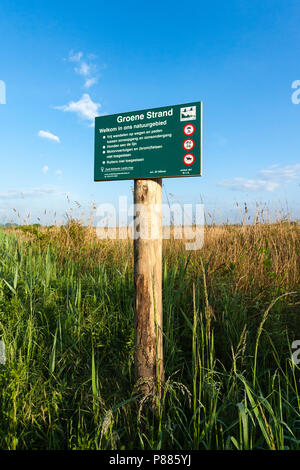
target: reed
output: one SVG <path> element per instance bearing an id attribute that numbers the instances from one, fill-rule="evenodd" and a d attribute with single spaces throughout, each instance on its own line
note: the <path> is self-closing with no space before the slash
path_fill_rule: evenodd
<path id="1" fill-rule="evenodd" d="M 0 338 L 5 344 L 7 362 L 0 366 L 0 449 L 146 449 L 300 449 L 300 429 L 299 366 L 292 361 L 291 343 L 300 338 L 299 317 L 299 226 L 286 221 L 274 224 L 206 226 L 204 247 L 200 251 L 185 252 L 184 240 L 165 240 L 163 250 L 163 291 L 165 368 L 166 380 L 161 386 L 161 400 L 157 413 L 150 411 L 145 398 L 136 393 L 133 370 L 134 346 L 133 320 L 134 316 L 133 253 L 131 240 L 99 240 L 93 228 L 84 226 L 74 219 L 61 227 L 42 227 L 26 226 L 0 230 Z"/>

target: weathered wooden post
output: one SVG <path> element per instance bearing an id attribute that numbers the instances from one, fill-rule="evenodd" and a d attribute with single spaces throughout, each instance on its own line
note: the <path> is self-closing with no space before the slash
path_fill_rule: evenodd
<path id="1" fill-rule="evenodd" d="M 135 293 L 135 374 L 138 381 L 138 388 L 146 394 L 150 393 L 156 395 L 160 393 L 160 385 L 164 379 L 163 348 L 163 337 L 162 333 L 163 325 L 162 298 L 162 178 L 155 179 L 136 179 L 134 183 L 134 199 L 135 209 L 134 232 L 134 271 Z"/>

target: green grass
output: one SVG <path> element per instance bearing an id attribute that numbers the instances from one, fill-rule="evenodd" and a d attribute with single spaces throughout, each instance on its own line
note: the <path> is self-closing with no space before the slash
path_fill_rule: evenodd
<path id="1" fill-rule="evenodd" d="M 127 449 L 300 449 L 300 368 L 293 363 L 290 345 L 294 339 L 300 339 L 299 316 L 299 286 L 297 282 L 299 247 L 298 233 L 293 235 L 294 227 L 267 228 L 256 236 L 250 231 L 247 238 L 236 229 L 228 227 L 226 253 L 218 247 L 219 239 L 211 244 L 208 234 L 207 249 L 189 255 L 179 243 L 167 242 L 164 248 L 163 270 L 165 383 L 157 413 L 149 405 L 149 398 L 136 394 L 133 372 L 134 342 L 133 320 L 134 312 L 132 245 L 126 242 L 97 241 L 88 237 L 83 228 L 76 224 L 61 229 L 58 234 L 45 229 L 0 230 L 0 338 L 5 342 L 7 363 L 0 366 L 0 449 Z M 230 250 L 233 230 L 240 251 L 234 255 Z M 254 255 L 261 260 L 256 270 L 251 271 Z M 278 261 L 288 246 L 292 247 L 282 263 Z M 280 249 L 283 235 L 287 238 Z"/>

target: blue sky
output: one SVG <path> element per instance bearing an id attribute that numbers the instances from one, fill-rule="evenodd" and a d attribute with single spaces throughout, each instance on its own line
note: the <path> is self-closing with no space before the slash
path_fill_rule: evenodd
<path id="1" fill-rule="evenodd" d="M 258 202 L 262 208 L 265 202 L 271 210 L 290 211 L 294 217 L 300 218 L 299 190 L 300 174 L 300 28 L 300 2 L 295 0 L 210 1 L 192 0 L 186 3 L 175 1 L 128 2 L 76 1 L 52 2 L 0 0 L 0 80 L 6 84 L 6 104 L 0 104 L 0 223 L 23 219 L 30 212 L 30 221 L 61 222 L 66 211 L 73 207 L 74 214 L 88 213 L 92 202 L 117 204 L 119 195 L 131 196 L 132 181 L 93 182 L 94 116 L 203 100 L 203 177 L 164 179 L 164 196 L 183 203 L 204 202 L 206 210 L 220 220 L 239 218 L 239 209 L 246 201 L 250 210 Z M 83 207 L 78 210 L 75 201 Z"/>

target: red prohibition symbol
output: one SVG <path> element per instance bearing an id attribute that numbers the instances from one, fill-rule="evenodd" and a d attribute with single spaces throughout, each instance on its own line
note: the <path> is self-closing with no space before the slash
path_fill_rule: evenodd
<path id="1" fill-rule="evenodd" d="M 192 135 L 195 131 L 195 126 L 192 124 L 186 124 L 183 129 L 183 133 L 187 136 L 188 136 Z"/>
<path id="2" fill-rule="evenodd" d="M 183 143 L 183 148 L 186 150 L 191 150 L 193 149 L 195 144 L 193 139 L 185 139 Z"/>
<path id="3" fill-rule="evenodd" d="M 183 160 L 184 164 L 188 166 L 193 164 L 195 160 L 195 156 L 193 155 L 194 154 L 188 153 L 184 155 Z"/>

